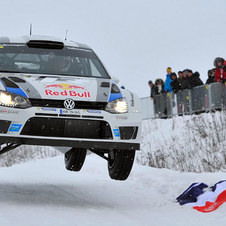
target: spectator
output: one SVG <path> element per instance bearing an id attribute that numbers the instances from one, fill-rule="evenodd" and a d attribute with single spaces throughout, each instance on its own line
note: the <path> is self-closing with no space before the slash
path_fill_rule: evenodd
<path id="1" fill-rule="evenodd" d="M 178 73 L 178 81 L 180 86 L 182 87 L 182 85 L 183 73 L 184 72 L 180 71 Z"/>
<path id="2" fill-rule="evenodd" d="M 216 82 L 224 82 L 226 79 L 226 71 L 223 69 L 224 63 L 225 62 L 223 58 L 219 57 L 217 57 L 214 61 L 214 65 L 216 68 L 215 74 L 215 78 Z"/>
<path id="3" fill-rule="evenodd" d="M 226 72 L 226 61 L 224 61 L 224 63 L 223 68 L 225 74 Z M 222 82 L 226 85 L 226 78 L 223 78 Z"/>
<path id="4" fill-rule="evenodd" d="M 172 91 L 172 89 L 170 83 L 172 82 L 171 78 L 172 70 L 169 66 L 167 69 L 167 73 L 164 87 L 164 90 L 167 94 L 168 92 L 171 93 Z"/>
<path id="5" fill-rule="evenodd" d="M 158 88 L 154 85 L 152 81 L 150 80 L 148 83 L 148 84 L 150 88 L 150 97 L 152 97 L 152 98 L 156 95 L 158 94 Z"/>
<path id="6" fill-rule="evenodd" d="M 200 76 L 199 72 L 197 72 L 193 73 L 192 70 L 188 70 L 188 81 L 190 85 L 190 87 L 191 89 L 198 86 L 203 85 L 203 83 L 199 77 L 200 77 Z"/>
<path id="7" fill-rule="evenodd" d="M 181 85 L 180 85 L 176 75 L 177 74 L 173 72 L 171 75 L 172 83 L 171 81 L 171 86 L 174 93 L 177 93 L 180 89 L 181 91 Z"/>
<path id="8" fill-rule="evenodd" d="M 215 82 L 215 69 L 210 69 L 212 70 L 208 70 L 208 79 L 206 80 L 206 84 L 210 84 Z"/>
<path id="9" fill-rule="evenodd" d="M 160 94 L 164 93 L 164 81 L 161 79 L 156 79 L 155 84 L 155 85 L 157 88 L 157 93 Z"/>
<path id="10" fill-rule="evenodd" d="M 181 86 L 182 88 L 182 90 L 189 89 L 191 89 L 191 86 L 189 82 L 187 77 L 188 73 L 188 69 L 185 69 L 183 72 L 183 77 Z"/>
<path id="11" fill-rule="evenodd" d="M 193 73 L 193 77 L 194 77 L 193 81 L 194 83 L 192 87 L 195 87 L 200 86 L 205 84 L 203 82 L 200 78 L 200 73 L 196 71 L 196 72 Z"/>

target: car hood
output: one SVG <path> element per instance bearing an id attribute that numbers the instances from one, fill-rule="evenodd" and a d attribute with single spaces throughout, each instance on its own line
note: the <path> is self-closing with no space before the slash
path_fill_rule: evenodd
<path id="1" fill-rule="evenodd" d="M 64 100 L 69 98 L 78 101 L 87 101 L 108 102 L 109 97 L 110 93 L 111 81 L 110 79 L 95 78 L 85 77 L 61 76 L 53 75 L 49 76 L 43 75 L 35 75 L 13 74 L 7 74 L 3 73 L 5 74 L 1 74 L 0 81 L 0 89 L 19 94 L 28 98 L 37 99 L 47 99 Z"/>

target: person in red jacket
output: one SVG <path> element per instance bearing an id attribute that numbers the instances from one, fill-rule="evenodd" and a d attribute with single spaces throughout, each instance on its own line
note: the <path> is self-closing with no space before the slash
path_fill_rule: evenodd
<path id="1" fill-rule="evenodd" d="M 224 74 L 226 74 L 226 61 L 224 61 L 223 70 L 224 70 Z M 226 86 L 226 78 L 225 75 L 222 81 Z"/>
<path id="2" fill-rule="evenodd" d="M 223 82 L 223 84 L 226 80 L 226 70 L 224 68 L 226 67 L 224 67 L 226 64 L 224 59 L 223 58 L 217 57 L 214 61 L 214 65 L 216 68 L 215 74 L 215 78 L 216 82 Z"/>

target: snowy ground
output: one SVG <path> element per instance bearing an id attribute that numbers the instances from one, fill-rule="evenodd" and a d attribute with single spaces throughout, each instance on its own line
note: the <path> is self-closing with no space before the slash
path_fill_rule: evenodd
<path id="1" fill-rule="evenodd" d="M 67 172 L 64 168 L 62 156 L 42 160 L 38 160 L 7 168 L 1 168 L 0 173 L 0 226 L 18 226 L 73 225 L 101 225 L 105 226 L 110 225 L 131 225 L 154 225 L 159 226 L 170 225 L 174 226 L 179 225 L 225 225 L 226 219 L 226 204 L 222 206 L 214 212 L 205 214 L 196 211 L 187 206 L 181 207 L 173 200 L 193 182 L 202 181 L 208 184 L 213 184 L 220 180 L 225 179 L 225 173 L 207 173 L 203 174 L 185 173 L 181 173 L 164 169 L 155 169 L 145 166 L 135 165 L 131 174 L 128 180 L 124 182 L 120 182 L 112 180 L 108 177 L 107 171 L 106 162 L 99 158 L 93 155 L 88 155 L 84 167 L 80 173 Z"/>
<path id="2" fill-rule="evenodd" d="M 213 113 L 208 113 L 197 115 L 175 117 L 167 119 L 144 120 L 142 126 L 142 134 L 141 151 L 139 155 L 137 155 L 137 160 L 142 164 L 151 166 L 151 167 L 172 169 L 185 172 L 217 172 L 221 170 L 226 171 L 226 111 L 221 111 Z"/>

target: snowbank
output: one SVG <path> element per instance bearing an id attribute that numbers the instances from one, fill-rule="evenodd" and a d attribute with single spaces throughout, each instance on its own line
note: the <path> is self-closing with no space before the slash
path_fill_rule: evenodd
<path id="1" fill-rule="evenodd" d="M 147 120 L 143 121 L 141 151 L 137 155 L 137 160 L 139 164 L 160 168 L 166 168 L 189 172 L 213 172 L 226 169 L 226 112 L 220 112 L 188 116 L 176 117 L 169 119 L 165 119 Z"/>

